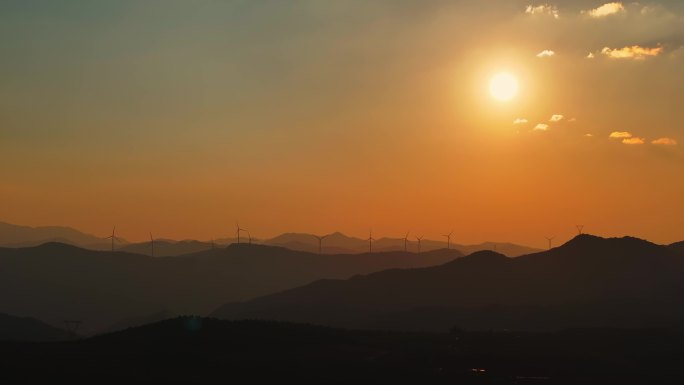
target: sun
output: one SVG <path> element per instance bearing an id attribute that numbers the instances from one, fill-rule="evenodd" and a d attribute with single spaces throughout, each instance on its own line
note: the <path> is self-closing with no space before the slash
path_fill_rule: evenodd
<path id="1" fill-rule="evenodd" d="M 519 87 L 517 78 L 511 74 L 502 72 L 495 75 L 491 78 L 489 85 L 489 89 L 492 96 L 496 99 L 502 101 L 508 101 L 514 98 L 518 93 Z"/>

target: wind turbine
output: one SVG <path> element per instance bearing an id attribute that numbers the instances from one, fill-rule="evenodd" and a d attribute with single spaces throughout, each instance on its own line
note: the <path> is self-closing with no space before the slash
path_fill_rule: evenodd
<path id="1" fill-rule="evenodd" d="M 369 233 L 369 238 L 367 239 L 369 242 L 369 253 L 372 253 L 372 243 L 375 239 L 372 236 L 372 230 L 370 230 Z"/>
<path id="2" fill-rule="evenodd" d="M 582 235 L 583 233 L 583 231 L 584 225 L 576 225 L 576 227 L 578 231 L 578 235 Z"/>
<path id="3" fill-rule="evenodd" d="M 408 231 L 403 239 L 404 241 L 404 251 L 407 252 L 407 245 L 409 233 Z"/>
<path id="4" fill-rule="evenodd" d="M 237 242 L 239 245 L 240 241 L 240 232 L 243 231 L 247 231 L 244 229 L 240 228 L 239 223 L 236 222 L 236 232 Z"/>
<path id="5" fill-rule="evenodd" d="M 547 238 L 548 244 L 548 249 L 550 250 L 552 247 L 552 240 L 556 237 L 554 236 L 552 237 L 545 237 L 546 240 Z"/>
<path id="6" fill-rule="evenodd" d="M 425 235 L 418 237 L 417 235 L 416 238 L 418 242 L 418 253 L 422 252 L 421 251 L 421 242 L 424 236 Z"/>
<path id="7" fill-rule="evenodd" d="M 105 239 L 111 239 L 111 247 L 112 253 L 114 250 L 114 244 L 115 240 L 120 240 L 120 238 L 116 237 L 115 234 L 115 227 L 114 225 L 111 236 L 106 237 Z"/>
<path id="8" fill-rule="evenodd" d="M 319 254 L 322 254 L 322 240 L 329 236 L 329 234 L 321 236 L 313 235 L 318 241 L 319 245 Z"/>
<path id="9" fill-rule="evenodd" d="M 248 237 L 248 244 L 249 242 L 250 246 L 252 241 L 250 232 L 248 230 L 244 229 L 245 232 L 246 230 Z"/>
<path id="10" fill-rule="evenodd" d="M 153 258 L 154 256 L 154 241 L 152 233 L 150 231 L 151 248 L 151 254 Z"/>
<path id="11" fill-rule="evenodd" d="M 447 249 L 450 249 L 450 238 L 453 233 L 453 229 L 449 234 L 446 235 L 442 235 L 447 238 Z"/>

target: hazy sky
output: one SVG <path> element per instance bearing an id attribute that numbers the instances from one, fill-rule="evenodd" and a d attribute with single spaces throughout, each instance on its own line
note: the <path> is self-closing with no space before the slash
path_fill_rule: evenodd
<path id="1" fill-rule="evenodd" d="M 509 241 L 544 246 L 544 236 L 556 235 L 559 242 L 573 235 L 575 223 L 585 224 L 587 232 L 608 236 L 629 234 L 664 243 L 684 239 L 684 2 L 679 0 L 612 3 L 601 1 L 561 1 L 540 3 L 512 0 L 409 1 L 4 1 L 0 8 L 0 220 L 25 225 L 66 224 L 104 237 L 115 224 L 122 238 L 143 240 L 150 230 L 160 237 L 206 239 L 233 235 L 236 220 L 258 238 L 288 231 L 325 233 L 338 230 L 361 237 L 372 227 L 375 237 L 401 237 L 407 230 L 435 239 L 454 229 L 454 242 Z M 505 71 L 519 80 L 519 94 L 509 101 L 497 101 L 488 91 L 491 77 Z"/>

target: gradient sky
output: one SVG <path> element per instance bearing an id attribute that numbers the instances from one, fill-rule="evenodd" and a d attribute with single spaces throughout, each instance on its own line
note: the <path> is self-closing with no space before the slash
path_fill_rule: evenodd
<path id="1" fill-rule="evenodd" d="M 407 230 L 435 239 L 453 229 L 455 242 L 510 241 L 544 247 L 544 236 L 555 235 L 560 242 L 575 234 L 574 224 L 585 223 L 587 232 L 606 236 L 633 235 L 664 243 L 684 239 L 684 2 L 677 0 L 610 3 L 603 1 L 560 1 L 541 3 L 512 0 L 409 1 L 56 1 L 4 0 L 0 10 L 0 220 L 25 225 L 63 224 L 105 237 L 115 224 L 121 237 L 142 241 L 151 230 L 158 237 L 203 239 L 232 236 L 236 220 L 258 238 L 289 231 L 325 233 L 337 230 L 364 237 L 372 226 L 375 237 L 401 237 Z M 495 100 L 488 92 L 488 81 L 502 70 L 517 76 L 521 93 L 508 103 Z"/>

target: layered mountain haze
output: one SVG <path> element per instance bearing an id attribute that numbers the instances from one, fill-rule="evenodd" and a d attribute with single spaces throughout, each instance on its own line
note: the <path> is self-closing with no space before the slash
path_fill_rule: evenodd
<path id="1" fill-rule="evenodd" d="M 684 300 L 680 295 L 684 287 L 684 253 L 669 248 L 631 237 L 606 239 L 588 235 L 580 235 L 563 245 L 548 251 L 527 255 L 512 259 L 491 251 L 478 252 L 439 266 L 415 269 L 390 270 L 344 280 L 321 280 L 305 286 L 244 302 L 227 304 L 212 314 L 217 317 L 231 319 L 253 318 L 315 323 L 334 326 L 393 329 L 444 330 L 455 325 L 476 329 L 499 328 L 525 330 L 544 330 L 580 326 L 608 326 L 637 327 L 670 326 L 684 320 Z"/>
<path id="2" fill-rule="evenodd" d="M 298 286 L 323 278 L 347 278 L 354 275 L 394 268 L 410 268 L 437 265 L 461 257 L 457 250 L 440 250 L 419 254 L 399 252 L 347 255 L 321 255 L 262 245 L 237 244 L 176 257 L 157 258 L 125 252 L 92 251 L 58 243 L 50 243 L 30 248 L 0 248 L 0 309 L 8 313 L 35 317 L 55 325 L 62 325 L 64 319 L 83 320 L 82 330 L 89 332 L 102 330 L 121 320 L 147 316 L 162 309 L 178 314 L 206 314 L 228 301 L 241 301 Z"/>
<path id="3" fill-rule="evenodd" d="M 325 236 L 321 244 L 322 253 L 358 253 L 370 251 L 369 240 L 347 236 L 339 232 L 334 232 Z M 454 236 L 449 248 L 457 250 L 466 255 L 480 250 L 495 250 L 510 257 L 514 257 L 539 251 L 539 249 L 503 242 L 499 243 L 493 242 L 488 242 L 472 245 L 462 245 L 454 242 Z M 286 233 L 262 242 L 265 244 L 280 246 L 296 250 L 317 252 L 319 245 L 315 235 L 303 233 Z M 373 251 L 404 251 L 404 238 L 394 238 L 382 237 L 372 242 Z M 420 244 L 420 252 L 447 248 L 446 237 L 444 241 L 439 241 L 423 238 Z M 410 252 L 418 252 L 418 243 L 414 235 L 409 234 L 406 246 L 406 250 Z"/>
<path id="4" fill-rule="evenodd" d="M 95 250 L 111 250 L 111 241 L 105 237 L 99 238 L 68 227 L 53 226 L 35 227 L 14 225 L 0 222 L 0 247 L 28 247 L 50 242 L 58 242 Z M 448 245 L 446 241 L 437 241 L 425 238 L 420 243 L 420 252 L 442 249 L 449 247 L 459 251 L 465 255 L 482 250 L 493 250 L 512 257 L 539 251 L 538 249 L 506 242 L 488 242 L 472 245 L 463 245 L 452 242 Z M 162 238 L 154 238 L 154 257 L 175 256 L 209 250 L 218 246 L 237 243 L 238 239 L 234 237 L 218 238 L 212 241 L 204 241 L 189 239 L 180 241 Z M 304 233 L 286 233 L 267 239 L 250 238 L 243 234 L 240 242 L 282 247 L 294 250 L 315 253 L 319 253 L 319 242 L 316 235 Z M 322 254 L 352 254 L 369 252 L 369 240 L 348 236 L 339 232 L 324 235 L 320 245 Z M 147 255 L 152 255 L 152 240 L 132 243 L 117 237 L 114 250 Z M 373 241 L 373 251 L 404 251 L 404 239 L 383 237 Z M 406 251 L 419 252 L 418 243 L 414 235 L 409 235 L 406 245 Z"/>
<path id="5" fill-rule="evenodd" d="M 210 250 L 219 246 L 210 242 L 205 242 L 194 240 L 188 240 L 178 241 L 162 239 L 155 239 L 153 243 L 151 242 L 133 243 L 119 248 L 118 251 L 119 251 L 152 256 L 153 252 L 155 257 L 161 257 L 176 256 Z"/>
<path id="6" fill-rule="evenodd" d="M 110 248 L 111 242 L 104 237 L 98 237 L 69 227 L 59 226 L 40 226 L 36 227 L 16 225 L 3 222 L 0 222 L 0 246 L 7 247 L 28 247 L 50 242 L 59 242 L 97 250 Z M 119 243 L 127 243 L 124 239 L 119 239 Z"/>
<path id="7" fill-rule="evenodd" d="M 0 341 L 33 341 L 37 342 L 58 341 L 72 339 L 77 336 L 62 329 L 48 325 L 36 319 L 27 317 L 18 317 L 0 313 Z"/>

